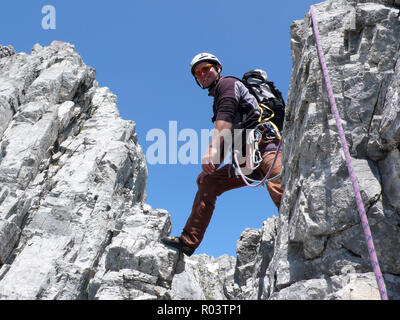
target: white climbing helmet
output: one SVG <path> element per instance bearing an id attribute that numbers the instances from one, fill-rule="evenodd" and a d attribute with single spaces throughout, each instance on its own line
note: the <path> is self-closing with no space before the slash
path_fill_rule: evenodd
<path id="1" fill-rule="evenodd" d="M 194 77 L 194 69 L 197 64 L 204 61 L 207 61 L 218 65 L 221 66 L 221 71 L 222 69 L 222 65 L 221 63 L 216 56 L 210 53 L 199 53 L 193 58 L 190 64 L 191 72 Z"/>

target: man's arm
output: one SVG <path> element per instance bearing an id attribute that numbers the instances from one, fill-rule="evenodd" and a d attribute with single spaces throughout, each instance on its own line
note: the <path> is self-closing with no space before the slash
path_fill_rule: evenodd
<path id="1" fill-rule="evenodd" d="M 232 130 L 234 119 L 238 106 L 238 100 L 235 93 L 235 84 L 237 80 L 233 78 L 222 78 L 219 83 L 218 91 L 219 90 L 218 98 L 214 100 L 216 115 L 216 122 L 212 139 L 209 147 L 202 159 L 202 167 L 203 171 L 196 182 L 201 183 L 205 176 L 214 172 L 223 161 L 226 154 L 229 148 L 228 148 L 232 143 Z"/>
<path id="2" fill-rule="evenodd" d="M 226 146 L 230 145 L 232 141 L 232 136 L 231 132 L 232 128 L 232 123 L 224 120 L 217 120 L 215 126 L 212 138 L 208 149 L 204 155 L 202 159 L 202 168 L 204 173 L 210 174 L 216 170 L 223 161 L 227 152 Z"/>

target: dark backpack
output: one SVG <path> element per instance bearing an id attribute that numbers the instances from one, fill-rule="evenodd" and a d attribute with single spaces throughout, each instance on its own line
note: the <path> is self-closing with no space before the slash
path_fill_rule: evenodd
<path id="1" fill-rule="evenodd" d="M 284 118 L 285 114 L 285 102 L 280 91 L 276 88 L 273 82 L 267 80 L 267 73 L 263 70 L 259 69 L 255 69 L 247 72 L 243 75 L 242 82 L 248 89 L 251 94 L 254 95 L 259 105 L 262 110 L 262 120 L 269 118 L 274 114 L 274 116 L 270 119 L 278 128 L 281 131 L 283 127 Z"/>

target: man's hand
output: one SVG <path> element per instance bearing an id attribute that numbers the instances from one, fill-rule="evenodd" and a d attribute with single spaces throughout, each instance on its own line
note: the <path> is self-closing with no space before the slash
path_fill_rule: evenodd
<path id="1" fill-rule="evenodd" d="M 203 157 L 202 160 L 202 166 L 203 172 L 201 172 L 197 180 L 197 184 L 201 184 L 206 176 L 213 173 L 217 168 L 218 166 L 215 165 L 213 159 L 213 151 L 217 151 L 212 148 L 210 148 Z"/>
<path id="2" fill-rule="evenodd" d="M 222 120 L 217 120 L 214 130 L 210 145 L 207 151 L 202 158 L 202 167 L 203 171 L 207 174 L 212 174 L 219 166 L 222 163 L 225 156 L 225 153 L 228 148 L 224 148 L 224 142 L 227 138 L 227 143 L 231 143 L 232 139 L 231 135 L 232 123 Z"/>
<path id="3" fill-rule="evenodd" d="M 202 166 L 203 172 L 207 174 L 211 174 L 215 171 L 216 167 L 213 162 L 213 157 L 212 153 L 213 149 L 211 147 L 210 150 L 203 156 L 202 161 Z"/>

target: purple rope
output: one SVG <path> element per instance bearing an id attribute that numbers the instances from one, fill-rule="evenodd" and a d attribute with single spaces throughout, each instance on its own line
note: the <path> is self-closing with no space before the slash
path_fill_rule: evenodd
<path id="1" fill-rule="evenodd" d="M 387 292 L 382 274 L 380 268 L 374 245 L 372 236 L 365 210 L 361 197 L 359 185 L 355 174 L 346 140 L 341 121 L 337 108 L 327 67 L 320 39 L 318 28 L 318 23 L 316 17 L 314 6 L 311 6 L 310 10 L 312 18 L 313 26 L 320 62 L 324 76 L 332 111 L 335 118 L 338 131 L 344 153 L 348 170 L 353 187 L 355 195 L 358 211 L 364 231 L 364 233 L 370 256 L 370 260 L 374 271 L 380 294 L 382 300 L 388 300 Z"/>

